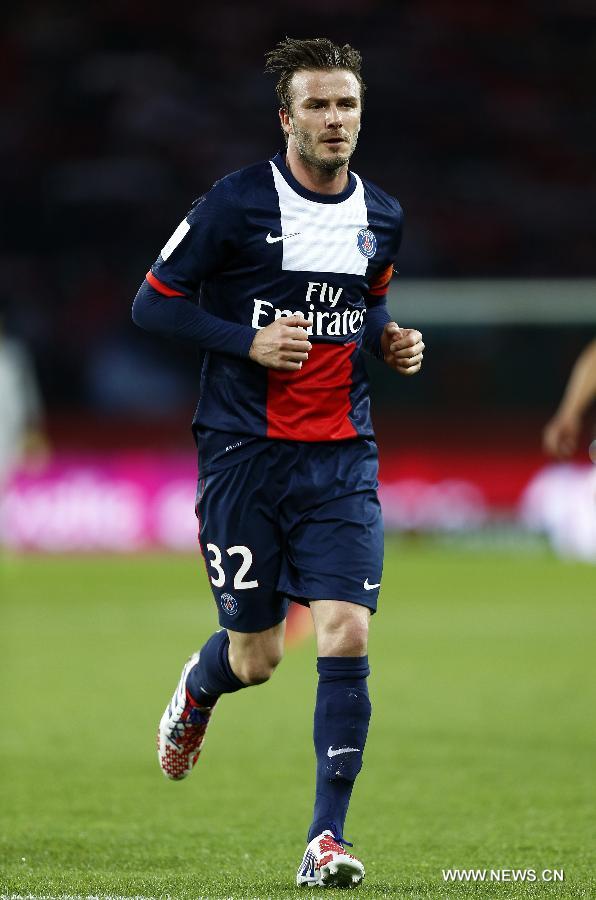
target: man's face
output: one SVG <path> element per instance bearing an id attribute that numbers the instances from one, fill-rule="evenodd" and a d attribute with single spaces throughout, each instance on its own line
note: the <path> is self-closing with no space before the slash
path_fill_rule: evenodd
<path id="1" fill-rule="evenodd" d="M 293 141 L 302 160 L 311 167 L 333 172 L 347 164 L 355 149 L 360 128 L 361 110 L 360 84 L 354 74 L 344 70 L 303 70 L 295 73 L 290 83 L 292 98 L 291 110 L 280 112 L 281 123 L 289 141 Z"/>

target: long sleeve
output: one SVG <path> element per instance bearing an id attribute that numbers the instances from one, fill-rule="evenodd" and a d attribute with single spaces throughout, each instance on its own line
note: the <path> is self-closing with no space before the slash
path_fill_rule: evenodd
<path id="1" fill-rule="evenodd" d="M 367 305 L 367 310 L 363 340 L 363 344 L 366 350 L 380 360 L 383 358 L 380 341 L 385 325 L 392 320 L 387 308 L 385 297 L 381 297 L 375 305 Z"/>
<path id="2" fill-rule="evenodd" d="M 197 301 L 202 283 L 224 268 L 242 241 L 242 213 L 224 182 L 217 182 L 209 192 L 194 202 L 189 212 L 175 230 L 149 271 L 134 300 L 132 312 L 133 321 L 141 328 L 160 335 L 189 342 L 202 350 L 219 352 L 247 358 L 256 332 L 252 327 L 228 320 L 202 308 Z"/>
<path id="3" fill-rule="evenodd" d="M 363 343 L 366 350 L 379 359 L 383 358 L 380 342 L 385 325 L 392 320 L 386 305 L 386 297 L 394 269 L 392 262 L 378 274 L 371 283 L 368 295 L 366 299 L 367 310 Z"/>
<path id="4" fill-rule="evenodd" d="M 137 325 L 145 330 L 167 337 L 191 342 L 200 349 L 225 353 L 240 357 L 247 357 L 257 330 L 249 326 L 224 320 L 207 312 L 183 296 L 168 289 L 148 272 L 152 284 L 146 279 L 141 286 L 134 300 L 132 311 L 132 319 Z"/>
<path id="5" fill-rule="evenodd" d="M 378 359 L 382 361 L 381 339 L 385 326 L 392 318 L 387 308 L 387 295 L 394 272 L 394 266 L 402 240 L 403 228 L 403 211 L 397 200 L 391 198 L 392 221 L 394 222 L 393 239 L 388 253 L 371 279 L 366 300 L 367 310 L 363 340 L 363 345 L 366 350 Z"/>

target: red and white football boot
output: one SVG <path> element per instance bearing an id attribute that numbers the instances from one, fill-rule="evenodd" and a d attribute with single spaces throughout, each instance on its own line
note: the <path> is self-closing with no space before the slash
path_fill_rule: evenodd
<path id="1" fill-rule="evenodd" d="M 178 684 L 173 696 L 160 721 L 157 739 L 159 765 L 166 777 L 175 780 L 182 780 L 191 772 L 198 759 L 202 749 L 206 731 L 215 704 L 210 707 L 202 707 L 191 697 L 186 688 L 187 675 L 198 661 L 199 652 L 190 657 L 184 667 Z"/>
<path id="2" fill-rule="evenodd" d="M 351 888 L 361 883 L 365 875 L 364 865 L 354 856 L 346 852 L 341 843 L 336 839 L 331 831 L 327 830 L 313 839 L 307 846 L 296 877 L 297 886 L 313 886 L 343 888 Z"/>

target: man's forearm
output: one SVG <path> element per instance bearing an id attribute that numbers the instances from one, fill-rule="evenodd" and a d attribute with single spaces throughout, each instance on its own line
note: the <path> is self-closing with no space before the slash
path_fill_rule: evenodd
<path id="1" fill-rule="evenodd" d="M 224 320 L 207 312 L 182 296 L 165 296 L 153 288 L 148 282 L 144 281 L 135 298 L 132 310 L 133 322 L 143 329 L 163 336 L 193 343 L 198 349 L 224 353 L 247 358 L 256 332 L 252 327 Z"/>
<path id="2" fill-rule="evenodd" d="M 363 341 L 364 348 L 378 359 L 383 359 L 383 353 L 381 347 L 381 338 L 385 325 L 392 320 L 385 303 L 383 303 L 367 308 Z"/>
<path id="3" fill-rule="evenodd" d="M 582 351 L 573 368 L 560 407 L 559 411 L 565 414 L 579 418 L 584 414 L 596 397 L 596 340 L 594 340 Z"/>

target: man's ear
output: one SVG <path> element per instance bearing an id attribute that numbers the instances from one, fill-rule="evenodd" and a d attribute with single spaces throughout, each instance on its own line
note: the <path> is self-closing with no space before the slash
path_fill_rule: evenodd
<path id="1" fill-rule="evenodd" d="M 284 107 L 279 108 L 279 117 L 281 126 L 286 135 L 292 134 L 292 126 L 289 111 Z"/>

